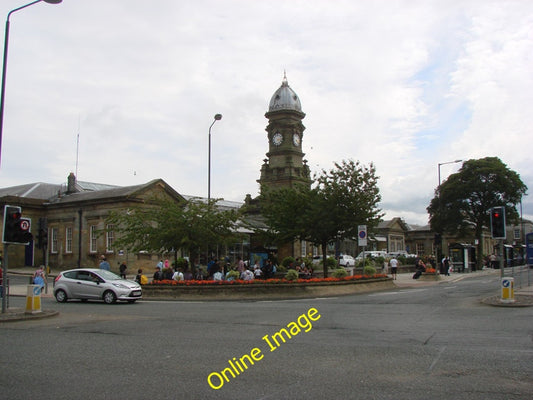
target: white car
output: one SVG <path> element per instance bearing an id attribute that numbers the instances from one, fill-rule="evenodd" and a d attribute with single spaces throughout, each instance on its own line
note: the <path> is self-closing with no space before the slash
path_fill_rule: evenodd
<path id="1" fill-rule="evenodd" d="M 119 276 L 106 270 L 98 269 L 74 269 L 59 273 L 54 282 L 54 296 L 58 302 L 65 302 L 70 299 L 80 299 L 84 301 L 91 299 L 96 300 L 102 300 L 108 304 L 114 303 L 118 300 L 133 303 L 137 300 L 142 298 L 142 288 L 138 283 L 130 280 L 123 279 Z"/>
<path id="2" fill-rule="evenodd" d="M 343 255 L 339 256 L 339 265 L 343 267 L 351 267 L 355 266 L 356 261 L 355 260 L 352 256 L 348 255 Z"/>

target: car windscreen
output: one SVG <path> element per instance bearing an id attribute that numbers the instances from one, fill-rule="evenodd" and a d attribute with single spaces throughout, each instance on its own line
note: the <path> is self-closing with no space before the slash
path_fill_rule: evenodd
<path id="1" fill-rule="evenodd" d="M 112 272 L 105 270 L 99 270 L 98 273 L 103 279 L 107 281 L 114 280 L 121 280 L 122 278 Z"/>

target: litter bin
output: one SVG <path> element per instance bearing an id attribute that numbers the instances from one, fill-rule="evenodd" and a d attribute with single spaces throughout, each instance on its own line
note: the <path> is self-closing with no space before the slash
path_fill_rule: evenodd
<path id="1" fill-rule="evenodd" d="M 27 288 L 26 303 L 26 307 L 25 314 L 33 314 L 42 312 L 41 307 L 41 287 L 38 285 L 28 285 Z"/>
<path id="2" fill-rule="evenodd" d="M 514 296 L 514 278 L 504 277 L 506 278 L 502 278 L 501 283 L 501 302 L 506 302 L 511 303 L 515 301 Z"/>

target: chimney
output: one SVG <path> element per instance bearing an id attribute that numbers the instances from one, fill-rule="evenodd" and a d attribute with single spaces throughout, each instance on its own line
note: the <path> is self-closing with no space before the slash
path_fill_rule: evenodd
<path id="1" fill-rule="evenodd" d="M 76 178 L 73 172 L 71 172 L 68 177 L 67 180 L 67 194 L 70 194 L 75 193 L 78 191 L 76 187 Z"/>

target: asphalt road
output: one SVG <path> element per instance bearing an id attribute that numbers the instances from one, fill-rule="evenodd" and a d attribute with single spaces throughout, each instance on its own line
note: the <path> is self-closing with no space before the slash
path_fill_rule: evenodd
<path id="1" fill-rule="evenodd" d="M 141 301 L 135 304 L 72 303 L 58 304 L 52 299 L 43 299 L 43 308 L 59 310 L 60 316 L 41 320 L 0 324 L 0 398 L 11 399 L 286 399 L 503 399 L 533 399 L 533 308 L 501 308 L 480 304 L 481 299 L 499 292 L 499 276 L 484 276 L 447 284 L 326 299 L 260 302 L 167 302 Z M 22 305 L 24 298 L 13 298 L 13 306 Z M 277 335 L 283 327 L 291 336 Z"/>

